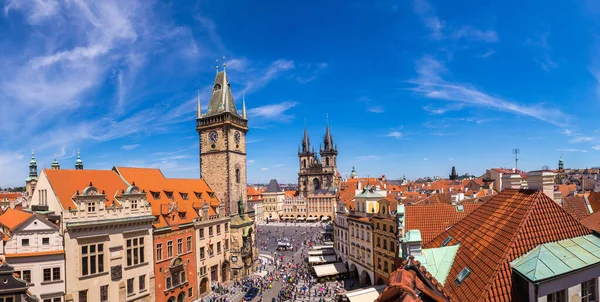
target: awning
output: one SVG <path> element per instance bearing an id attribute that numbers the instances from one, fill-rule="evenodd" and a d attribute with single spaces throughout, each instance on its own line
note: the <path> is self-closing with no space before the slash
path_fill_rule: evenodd
<path id="1" fill-rule="evenodd" d="M 300 221 L 304 221 L 305 218 L 303 217 L 298 217 L 297 220 Z"/>
<path id="2" fill-rule="evenodd" d="M 375 301 L 384 290 L 387 285 L 379 285 L 379 286 L 363 288 L 347 292 L 345 295 L 348 299 L 351 302 L 374 301 Z"/>
<path id="3" fill-rule="evenodd" d="M 326 217 L 322 217 L 321 220 L 322 221 L 326 221 L 330 218 L 327 216 Z"/>
<path id="4" fill-rule="evenodd" d="M 332 264 L 329 264 L 313 266 L 313 268 L 317 277 L 320 277 L 331 276 L 347 272 L 347 270 L 344 263 L 336 263 Z"/>
<path id="5" fill-rule="evenodd" d="M 337 257 L 334 255 L 326 255 L 322 256 L 309 256 L 308 261 L 308 263 L 332 263 L 337 261 Z"/>
<path id="6" fill-rule="evenodd" d="M 295 220 L 297 218 L 293 217 L 289 217 L 290 220 Z"/>
<path id="7" fill-rule="evenodd" d="M 315 217 L 309 217 L 305 220 L 310 221 L 315 221 L 319 218 Z"/>

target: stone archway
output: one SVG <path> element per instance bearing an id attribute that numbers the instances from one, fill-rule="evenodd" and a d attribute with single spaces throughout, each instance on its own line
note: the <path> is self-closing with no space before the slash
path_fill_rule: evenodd
<path id="1" fill-rule="evenodd" d="M 369 273 L 366 271 L 368 270 L 363 270 L 361 274 L 360 275 L 360 284 L 363 285 L 368 286 L 372 285 L 372 282 Z"/>
<path id="2" fill-rule="evenodd" d="M 200 282 L 199 293 L 202 294 L 206 293 L 208 290 L 208 278 L 204 277 Z"/>
<path id="3" fill-rule="evenodd" d="M 230 269 L 228 261 L 225 261 L 221 266 L 221 274 L 222 282 L 225 282 L 229 280 L 230 278 Z"/>
<path id="4" fill-rule="evenodd" d="M 176 302 L 176 298 L 175 297 L 171 297 L 166 301 L 169 302 Z"/>
<path id="5" fill-rule="evenodd" d="M 357 274 L 357 268 L 355 264 L 351 263 L 350 262 L 349 271 L 349 275 L 352 276 L 356 276 Z"/>
<path id="6" fill-rule="evenodd" d="M 177 302 L 185 302 L 186 294 L 185 292 L 181 292 L 178 296 L 177 298 Z"/>

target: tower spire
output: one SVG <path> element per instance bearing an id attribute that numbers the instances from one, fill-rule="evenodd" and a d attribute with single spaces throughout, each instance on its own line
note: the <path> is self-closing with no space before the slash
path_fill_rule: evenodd
<path id="1" fill-rule="evenodd" d="M 245 94 L 246 93 L 242 92 L 242 118 L 246 119 L 247 118 L 246 111 Z"/>
<path id="2" fill-rule="evenodd" d="M 326 130 L 324 140 L 324 149 L 325 151 L 329 151 L 335 149 L 335 147 L 333 143 L 333 141 L 330 129 L 328 122 L 328 114 L 326 114 Z"/>
<path id="3" fill-rule="evenodd" d="M 76 171 L 77 170 L 83 170 L 83 163 L 80 156 L 80 151 L 78 148 L 78 154 L 75 166 Z"/>
<path id="4" fill-rule="evenodd" d="M 35 160 L 34 155 L 34 151 L 32 148 L 32 154 L 29 166 L 29 177 L 37 179 L 37 163 Z"/>
<path id="5" fill-rule="evenodd" d="M 201 118 L 202 116 L 201 104 L 200 99 L 200 90 L 198 90 L 197 93 L 198 94 L 197 97 L 197 118 Z"/>
<path id="6" fill-rule="evenodd" d="M 304 119 L 305 123 L 304 128 L 304 133 L 302 143 L 302 153 L 309 153 L 310 151 L 310 142 L 306 125 L 306 118 Z"/>
<path id="7" fill-rule="evenodd" d="M 225 107 L 223 111 L 228 112 L 230 111 L 229 104 L 229 99 L 227 96 L 228 91 L 229 93 L 229 88 L 227 84 L 226 68 L 226 64 L 227 63 L 223 62 L 223 70 L 222 87 L 222 91 L 223 91 L 222 95 L 223 103 Z M 225 57 L 223 55 L 223 61 L 225 61 Z"/>

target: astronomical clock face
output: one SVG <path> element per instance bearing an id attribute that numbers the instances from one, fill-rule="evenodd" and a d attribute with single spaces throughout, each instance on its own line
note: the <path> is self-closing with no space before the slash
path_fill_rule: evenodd
<path id="1" fill-rule="evenodd" d="M 236 131 L 234 134 L 234 139 L 237 144 L 239 144 L 240 143 L 241 135 L 239 131 Z"/>
<path id="2" fill-rule="evenodd" d="M 210 132 L 208 136 L 209 140 L 210 143 L 213 144 L 218 140 L 218 133 L 214 130 Z"/>

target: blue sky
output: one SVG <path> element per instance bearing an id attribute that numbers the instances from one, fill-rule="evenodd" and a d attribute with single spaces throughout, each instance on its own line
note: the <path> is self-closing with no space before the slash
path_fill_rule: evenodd
<path id="1" fill-rule="evenodd" d="M 513 167 L 512 148 L 521 148 L 520 168 L 531 170 L 547 165 L 554 168 L 562 153 L 567 167 L 600 166 L 600 126 L 597 122 L 600 111 L 600 5 L 595 1 L 410 1 L 135 1 L 98 1 L 66 0 L 27 1 L 3 0 L 0 13 L 0 186 L 21 185 L 26 177 L 30 151 L 34 147 L 40 168 L 48 167 L 56 155 L 62 166 L 72 168 L 79 147 L 87 169 L 108 169 L 114 165 L 159 167 L 170 177 L 198 177 L 198 142 L 195 130 L 195 99 L 198 88 L 206 106 L 215 72 L 215 58 L 225 62 L 239 109 L 243 90 L 250 115 L 248 139 L 248 181 L 263 182 L 276 177 L 282 182 L 297 181 L 297 151 L 306 117 L 312 143 L 322 142 L 327 113 L 339 151 L 338 170 L 345 176 L 355 165 L 360 175 L 416 178 L 422 176 L 447 175 L 455 164 L 459 173 L 482 174 L 487 167 Z"/>

